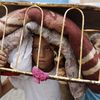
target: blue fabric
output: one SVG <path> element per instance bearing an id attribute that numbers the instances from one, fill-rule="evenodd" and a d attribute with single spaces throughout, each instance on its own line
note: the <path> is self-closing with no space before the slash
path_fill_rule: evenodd
<path id="1" fill-rule="evenodd" d="M 95 93 L 93 92 L 89 89 L 87 89 L 82 99 L 83 100 L 100 100 L 100 94 Z"/>
<path id="2" fill-rule="evenodd" d="M 69 0 L 1 0 L 4 1 L 9 2 L 7 1 L 12 2 L 18 2 L 23 1 L 24 3 L 24 1 L 36 3 L 42 3 L 55 4 L 63 4 L 68 3 Z"/>
<path id="3" fill-rule="evenodd" d="M 37 2 L 40 3 L 50 3 L 59 4 L 63 4 L 68 3 L 69 0 L 27 0 L 27 1 L 35 3 Z"/>

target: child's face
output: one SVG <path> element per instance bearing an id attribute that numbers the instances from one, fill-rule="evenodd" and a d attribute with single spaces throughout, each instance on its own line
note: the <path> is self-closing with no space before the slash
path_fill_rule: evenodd
<path id="1" fill-rule="evenodd" d="M 41 46 L 39 60 L 39 68 L 45 71 L 49 69 L 53 64 L 54 60 L 54 55 L 53 51 L 50 46 L 48 42 L 47 44 L 47 41 L 43 38 L 42 37 Z M 33 48 L 32 55 L 34 63 L 36 64 L 37 62 L 38 48 L 39 42 L 38 44 L 39 40 L 39 37 L 37 36 L 35 36 L 33 42 Z"/>
<path id="2" fill-rule="evenodd" d="M 96 39 L 95 42 L 94 47 L 95 45 L 95 47 L 99 52 L 100 54 L 100 39 Z"/>

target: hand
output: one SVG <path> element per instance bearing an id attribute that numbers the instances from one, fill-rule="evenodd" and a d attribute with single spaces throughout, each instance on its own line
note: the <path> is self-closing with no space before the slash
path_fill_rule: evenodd
<path id="1" fill-rule="evenodd" d="M 0 50 L 0 67 L 2 67 L 6 65 L 7 61 L 7 55 L 4 51 Z"/>
<path id="2" fill-rule="evenodd" d="M 66 76 L 65 68 L 59 68 L 58 72 L 58 76 Z"/>

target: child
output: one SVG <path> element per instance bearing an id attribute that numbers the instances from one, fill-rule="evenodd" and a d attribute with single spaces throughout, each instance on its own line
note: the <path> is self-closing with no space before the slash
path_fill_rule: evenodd
<path id="1" fill-rule="evenodd" d="M 100 54 L 100 33 L 97 33 L 93 34 L 90 38 L 90 40 L 91 42 L 98 51 Z"/>
<path id="2" fill-rule="evenodd" d="M 65 98 L 62 97 L 62 94 L 60 89 L 59 82 L 55 80 L 51 80 L 49 79 L 40 83 L 41 84 L 36 84 L 38 83 L 34 82 L 32 77 L 28 77 L 27 79 L 23 79 L 12 76 L 12 77 L 7 78 L 7 79 L 2 86 L 0 95 L 2 96 L 6 93 L 13 88 L 19 88 L 23 90 L 24 90 L 26 100 L 41 100 L 41 97 L 44 100 L 50 100 L 48 99 L 57 100 L 64 100 L 68 99 L 69 100 L 73 100 L 73 99 L 69 93 L 69 92 L 63 93 L 65 93 L 67 97 Z M 42 39 L 40 55 L 39 64 L 39 68 L 45 72 L 49 72 L 51 74 L 55 75 L 55 70 L 56 70 L 54 66 L 54 58 L 55 56 L 52 48 L 51 48 L 49 43 L 43 38 Z M 33 63 L 36 64 L 37 60 L 38 44 L 39 38 L 38 36 L 34 36 L 33 38 L 32 55 Z M 0 61 L 2 61 L 2 57 L 7 58 L 1 53 Z M 3 65 L 4 65 L 4 63 L 0 63 Z M 4 59 L 3 61 L 5 61 Z"/>
<path id="3" fill-rule="evenodd" d="M 91 89 L 87 89 L 85 94 L 83 100 L 99 100 L 100 99 L 100 93 L 99 93 L 99 90 L 97 88 L 99 88 L 98 86 L 100 85 L 99 85 L 96 87 L 96 85 L 92 86 L 91 84 L 90 86 L 92 86 L 94 88 L 95 87 L 96 89 L 91 90 Z M 100 33 L 96 33 L 90 36 L 90 40 L 93 45 L 96 49 L 98 54 L 100 53 Z M 100 72 L 100 71 L 99 72 Z M 97 90 L 96 89 L 97 89 Z"/>

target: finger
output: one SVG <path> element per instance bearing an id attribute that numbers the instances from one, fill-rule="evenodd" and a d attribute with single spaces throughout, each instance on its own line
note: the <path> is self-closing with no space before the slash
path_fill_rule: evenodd
<path id="1" fill-rule="evenodd" d="M 4 67 L 4 65 L 0 64 L 0 67 Z"/>
<path id="2" fill-rule="evenodd" d="M 9 51 L 6 47 L 4 50 L 5 55 L 6 54 L 7 55 Z"/>
<path id="3" fill-rule="evenodd" d="M 7 57 L 6 53 L 4 51 L 0 50 L 0 55 Z"/>
<path id="4" fill-rule="evenodd" d="M 0 64 L 4 66 L 7 62 L 8 61 L 4 61 L 0 60 Z"/>
<path id="5" fill-rule="evenodd" d="M 0 60 L 5 61 L 7 61 L 7 57 L 2 56 L 1 54 L 0 56 Z"/>

